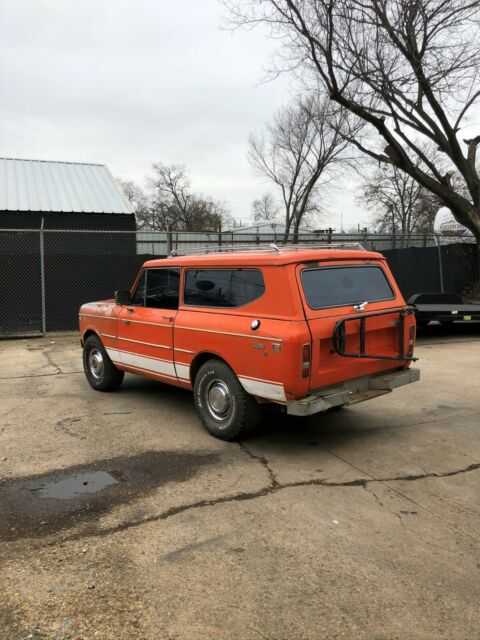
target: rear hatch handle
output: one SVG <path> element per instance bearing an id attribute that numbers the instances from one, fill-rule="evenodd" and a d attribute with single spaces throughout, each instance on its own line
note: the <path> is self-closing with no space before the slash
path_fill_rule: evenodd
<path id="1" fill-rule="evenodd" d="M 364 302 L 352 305 L 355 312 L 359 312 L 364 310 L 368 303 L 368 301 L 364 301 Z"/>

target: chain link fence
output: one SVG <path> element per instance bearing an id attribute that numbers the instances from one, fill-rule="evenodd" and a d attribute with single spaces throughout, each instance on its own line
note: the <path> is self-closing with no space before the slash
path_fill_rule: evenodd
<path id="1" fill-rule="evenodd" d="M 76 330 L 78 323 L 78 309 L 83 302 L 112 298 L 115 290 L 129 288 L 141 265 L 148 259 L 167 256 L 171 251 L 181 251 L 228 245 L 267 245 L 271 243 L 281 243 L 281 234 L 238 233 L 232 232 L 216 233 L 101 231 L 75 230 L 26 230 L 0 229 L 0 337 L 31 335 L 44 335 L 49 332 Z M 405 297 L 420 291 L 448 291 L 461 293 L 474 277 L 475 249 L 472 238 L 422 234 L 409 236 L 368 234 L 302 234 L 298 238 L 298 243 L 319 245 L 340 242 L 359 242 L 367 249 L 380 251 L 386 256 Z"/>
<path id="2" fill-rule="evenodd" d="M 214 247 L 223 245 L 275 244 L 283 242 L 283 234 L 279 232 L 264 233 L 256 232 L 238 232 L 233 231 L 224 232 L 199 233 L 179 231 L 159 232 L 137 232 L 137 252 L 158 255 L 167 255 L 172 251 L 182 251 L 190 248 L 209 247 Z M 360 233 L 352 234 L 327 232 L 319 233 L 307 233 L 301 232 L 298 237 L 298 243 L 303 244 L 341 243 L 360 242 L 366 249 L 379 251 L 412 247 L 433 247 L 457 242 L 472 243 L 474 239 L 470 236 L 441 236 L 433 234 L 384 234 Z"/>

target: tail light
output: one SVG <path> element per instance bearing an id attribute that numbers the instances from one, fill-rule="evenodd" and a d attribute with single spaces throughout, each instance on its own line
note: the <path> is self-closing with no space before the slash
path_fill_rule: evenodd
<path id="1" fill-rule="evenodd" d="M 310 377 L 311 369 L 311 343 L 307 343 L 302 346 L 302 367 L 301 365 L 302 373 L 302 378 L 306 378 Z"/>
<path id="2" fill-rule="evenodd" d="M 409 328 L 408 342 L 408 346 L 407 357 L 412 357 L 413 355 L 415 342 L 416 332 L 416 328 L 415 324 L 411 324 Z"/>

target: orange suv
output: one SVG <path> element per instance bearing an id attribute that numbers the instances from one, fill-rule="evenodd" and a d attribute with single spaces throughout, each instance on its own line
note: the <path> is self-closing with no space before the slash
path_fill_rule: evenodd
<path id="1" fill-rule="evenodd" d="M 129 291 L 116 291 L 115 299 L 85 304 L 80 309 L 80 327 L 85 375 L 93 389 L 104 391 L 118 389 L 126 371 L 193 390 L 195 407 L 202 423 L 213 436 L 231 441 L 253 429 L 258 421 L 260 403 L 277 403 L 289 414 L 305 416 L 369 399 L 419 379 L 419 369 L 411 368 L 415 339 L 415 320 L 412 308 L 407 306 L 382 255 L 365 250 L 359 245 L 334 245 L 315 247 L 272 245 L 241 250 L 234 247 L 207 249 L 194 255 L 174 255 L 145 263 Z"/>

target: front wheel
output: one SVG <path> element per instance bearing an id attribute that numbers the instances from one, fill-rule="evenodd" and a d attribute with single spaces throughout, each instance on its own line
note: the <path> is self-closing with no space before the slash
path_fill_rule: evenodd
<path id="1" fill-rule="evenodd" d="M 194 400 L 195 408 L 203 425 L 210 434 L 222 440 L 232 441 L 255 429 L 259 419 L 259 408 L 255 399 L 246 392 L 230 367 L 220 360 L 212 359 L 203 364 L 196 375 L 194 385 Z"/>
<path id="2" fill-rule="evenodd" d="M 107 353 L 100 339 L 95 335 L 91 335 L 85 341 L 83 349 L 83 364 L 86 377 L 89 383 L 93 389 L 101 391 L 111 391 L 119 388 L 124 378 L 124 372 L 116 368 Z"/>

